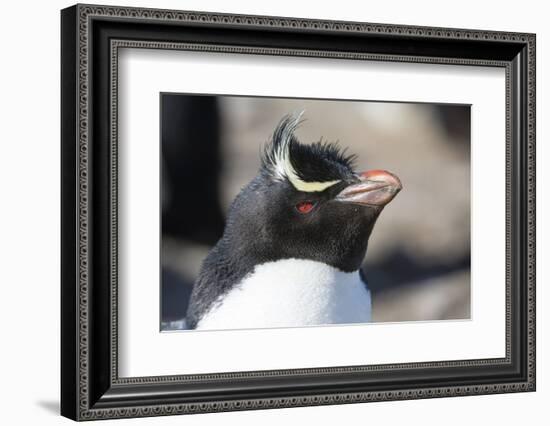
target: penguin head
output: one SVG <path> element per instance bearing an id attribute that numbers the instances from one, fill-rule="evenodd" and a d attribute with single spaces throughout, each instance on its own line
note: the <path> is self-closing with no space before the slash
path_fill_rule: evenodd
<path id="1" fill-rule="evenodd" d="M 288 258 L 309 259 L 325 263 L 347 272 L 358 270 L 365 256 L 369 237 L 380 213 L 402 188 L 400 180 L 393 174 L 383 170 L 373 170 L 358 174 L 353 169 L 355 155 L 347 155 L 334 143 L 319 142 L 307 145 L 301 144 L 294 133 L 301 121 L 301 114 L 285 116 L 276 127 L 271 140 L 264 148 L 259 174 L 237 196 L 229 211 L 224 238 L 231 241 L 235 255 L 254 256 L 256 264 Z"/>

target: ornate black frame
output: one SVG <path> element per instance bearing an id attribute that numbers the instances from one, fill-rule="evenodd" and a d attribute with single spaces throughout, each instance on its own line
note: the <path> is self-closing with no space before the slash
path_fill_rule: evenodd
<path id="1" fill-rule="evenodd" d="M 530 34 L 297 19 L 83 5 L 76 5 L 61 11 L 62 47 L 62 163 L 61 414 L 75 420 L 82 420 L 328 404 L 510 392 L 535 390 L 535 34 Z M 274 55 L 292 55 L 365 60 L 461 64 L 503 67 L 506 71 L 507 145 L 506 177 L 507 181 L 506 238 L 507 331 L 506 358 L 424 363 L 336 367 L 299 370 L 283 370 L 184 376 L 119 378 L 117 371 L 117 91 L 117 54 L 120 47 L 203 50 Z"/>

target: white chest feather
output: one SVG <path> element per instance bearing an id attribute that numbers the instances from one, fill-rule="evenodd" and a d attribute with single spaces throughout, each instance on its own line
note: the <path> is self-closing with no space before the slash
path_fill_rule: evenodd
<path id="1" fill-rule="evenodd" d="M 345 273 L 325 264 L 309 260 L 287 259 L 259 265 L 236 286 L 223 296 L 198 323 L 197 329 L 225 329 L 248 328 L 290 327 L 331 324 L 362 323 L 371 321 L 371 301 L 370 294 L 357 272 Z"/>

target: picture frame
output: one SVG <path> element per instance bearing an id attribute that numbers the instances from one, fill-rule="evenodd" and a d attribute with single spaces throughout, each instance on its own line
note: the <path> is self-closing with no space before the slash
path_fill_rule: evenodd
<path id="1" fill-rule="evenodd" d="M 74 420 L 85 420 L 258 409 L 530 391 L 535 391 L 535 34 L 254 16 L 77 4 L 61 11 L 62 92 L 61 147 L 62 234 L 61 297 L 61 414 Z M 363 365 L 345 365 L 308 368 L 119 378 L 118 329 L 118 257 L 118 201 L 117 90 L 123 76 L 117 74 L 118 53 L 121 48 L 210 51 L 242 55 L 253 54 L 274 57 L 292 56 L 363 61 L 496 67 L 505 70 L 506 143 L 506 212 L 505 241 L 506 333 L 504 357 Z"/>

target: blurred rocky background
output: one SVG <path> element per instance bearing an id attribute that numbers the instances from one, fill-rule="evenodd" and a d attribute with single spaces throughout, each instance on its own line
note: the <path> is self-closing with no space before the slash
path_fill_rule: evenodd
<path id="1" fill-rule="evenodd" d="M 162 99 L 162 285 L 161 330 L 181 328 L 191 289 L 202 260 L 223 231 L 225 211 L 237 193 L 256 173 L 259 167 L 259 153 L 281 117 L 290 112 L 304 110 L 305 121 L 296 133 L 302 143 L 324 140 L 336 141 L 350 152 L 358 155 L 357 170 L 386 169 L 398 175 L 405 187 L 379 218 L 370 240 L 364 269 L 373 297 L 373 320 L 379 322 L 467 319 L 470 313 L 470 106 L 402 103 L 179 95 L 163 94 Z"/>

